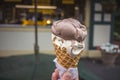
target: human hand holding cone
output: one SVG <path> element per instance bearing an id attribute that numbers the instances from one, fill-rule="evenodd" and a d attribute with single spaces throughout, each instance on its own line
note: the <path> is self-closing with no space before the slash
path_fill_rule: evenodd
<path id="1" fill-rule="evenodd" d="M 85 45 L 84 44 L 84 40 L 87 34 L 86 27 L 83 25 L 78 21 L 74 19 L 70 18 L 62 20 L 60 20 L 55 22 L 52 26 L 52 39 L 56 55 L 56 59 L 54 61 L 59 72 L 60 77 L 61 79 L 61 75 L 62 76 L 64 72 L 69 71 L 72 73 L 73 77 L 74 80 L 76 76 L 77 77 L 78 74 L 77 73 L 78 69 L 77 71 L 77 67 L 80 57 L 81 54 L 84 49 Z"/>

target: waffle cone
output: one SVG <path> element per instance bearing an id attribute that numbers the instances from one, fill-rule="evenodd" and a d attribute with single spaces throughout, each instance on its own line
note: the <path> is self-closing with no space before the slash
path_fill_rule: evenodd
<path id="1" fill-rule="evenodd" d="M 57 62 L 62 66 L 67 69 L 70 68 L 75 68 L 79 65 L 78 64 L 80 58 L 80 54 L 76 55 L 78 56 L 72 57 L 71 55 L 67 54 L 67 51 L 65 47 L 62 48 L 57 45 L 55 43 L 53 44 L 54 46 L 57 59 Z"/>

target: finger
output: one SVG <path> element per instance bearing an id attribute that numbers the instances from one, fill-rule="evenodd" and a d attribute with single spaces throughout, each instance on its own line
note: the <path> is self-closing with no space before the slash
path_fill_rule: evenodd
<path id="1" fill-rule="evenodd" d="M 77 76 L 75 80 L 79 80 L 79 76 L 78 78 Z"/>
<path id="2" fill-rule="evenodd" d="M 67 71 L 67 72 L 64 73 L 62 77 L 62 80 L 72 80 L 72 74 L 71 73 Z"/>
<path id="3" fill-rule="evenodd" d="M 53 73 L 52 74 L 51 80 L 57 80 L 56 73 L 55 72 Z"/>
<path id="4" fill-rule="evenodd" d="M 59 73 L 57 69 L 55 69 L 56 77 L 59 78 Z"/>
<path id="5" fill-rule="evenodd" d="M 59 74 L 57 69 L 56 68 L 52 75 L 51 80 L 58 80 L 59 78 Z"/>

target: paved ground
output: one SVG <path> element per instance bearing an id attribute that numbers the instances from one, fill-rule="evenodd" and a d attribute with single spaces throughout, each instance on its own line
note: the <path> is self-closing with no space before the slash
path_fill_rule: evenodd
<path id="1" fill-rule="evenodd" d="M 84 63 L 83 64 L 84 69 L 83 67 L 84 71 L 83 69 L 85 75 L 86 74 L 84 77 L 83 75 L 84 79 L 91 80 L 120 80 L 120 65 L 118 63 L 113 66 L 111 66 L 103 65 L 101 60 L 93 59 L 83 59 L 80 61 Z"/>
<path id="2" fill-rule="evenodd" d="M 35 56 L 33 55 L 16 56 L 14 56 L 5 58 L 1 58 L 0 61 L 0 80 L 50 80 L 50 77 L 52 72 L 54 68 L 54 63 L 53 65 L 52 59 L 55 57 L 53 56 L 48 55 L 44 55 L 40 54 L 42 55 L 38 55 L 39 59 L 38 62 L 40 63 L 36 65 L 38 66 L 35 65 Z"/>
<path id="3" fill-rule="evenodd" d="M 53 62 L 52 61 L 55 57 L 54 55 L 40 54 L 38 56 L 38 63 L 36 67 L 35 62 L 35 56 L 31 54 L 32 55 L 17 56 L 13 56 L 4 58 L 0 58 L 0 80 L 50 80 L 51 75 L 55 67 Z M 120 65 L 117 65 L 113 67 L 106 66 L 101 63 L 100 61 L 92 59 L 87 59 L 83 58 L 85 59 L 81 59 L 79 65 L 79 70 L 80 76 L 82 79 L 80 80 L 120 80 Z"/>

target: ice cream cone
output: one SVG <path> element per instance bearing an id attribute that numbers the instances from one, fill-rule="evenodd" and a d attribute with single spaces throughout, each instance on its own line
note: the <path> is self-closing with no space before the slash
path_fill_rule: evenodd
<path id="1" fill-rule="evenodd" d="M 52 40 L 56 56 L 56 58 L 54 60 L 57 70 L 58 69 L 60 77 L 60 80 L 61 80 L 62 75 L 67 71 L 70 71 L 71 72 L 73 76 L 73 80 L 78 76 L 77 72 L 78 72 L 77 68 L 79 61 L 79 60 L 83 51 L 85 47 L 84 42 L 85 37 L 87 36 L 87 31 L 85 25 L 83 25 L 78 21 L 74 19 L 70 18 L 62 20 L 59 20 L 53 23 L 51 30 L 52 28 Z"/>
<path id="2" fill-rule="evenodd" d="M 74 57 L 68 54 L 67 53 L 66 48 L 65 47 L 61 48 L 61 47 L 54 43 L 53 45 L 54 45 L 56 56 L 58 63 L 62 66 L 67 69 L 70 68 L 75 68 L 79 65 L 78 64 L 80 57 L 81 54 L 79 54 Z M 82 52 L 81 51 L 81 53 L 82 53 Z"/>

